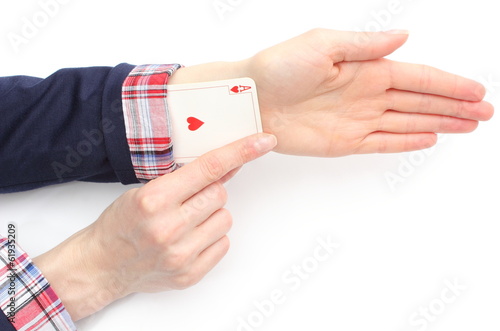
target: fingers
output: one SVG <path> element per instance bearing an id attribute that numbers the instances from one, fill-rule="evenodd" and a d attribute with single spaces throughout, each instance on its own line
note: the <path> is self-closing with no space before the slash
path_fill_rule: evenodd
<path id="1" fill-rule="evenodd" d="M 461 119 L 447 116 L 419 114 L 403 113 L 392 111 L 387 111 L 382 115 L 377 131 L 393 133 L 420 133 L 424 132 L 445 133 L 466 133 L 471 132 L 477 128 L 478 122 L 473 120 Z"/>
<path id="2" fill-rule="evenodd" d="M 193 226 L 197 226 L 204 221 L 211 215 L 223 207 L 227 201 L 227 192 L 223 185 L 225 183 L 231 179 L 242 167 L 235 168 L 221 178 L 219 181 L 211 184 L 181 204 L 181 212 L 187 222 Z"/>
<path id="3" fill-rule="evenodd" d="M 242 167 L 238 167 L 238 168 L 232 170 L 223 177 L 221 178 L 219 182 L 222 182 L 220 183 L 224 184 L 234 177 L 239 171 Z"/>
<path id="4" fill-rule="evenodd" d="M 201 191 L 191 197 L 180 206 L 180 211 L 183 218 L 191 227 L 195 227 L 207 220 L 210 216 L 225 205 L 227 201 L 227 193 L 221 182 L 215 182 L 206 187 Z"/>
<path id="5" fill-rule="evenodd" d="M 319 46 L 321 42 L 327 48 L 327 52 L 331 57 L 334 63 L 345 61 L 360 61 L 378 59 L 390 54 L 403 45 L 408 38 L 408 32 L 404 31 L 378 32 L 353 32 L 319 29 L 309 31 L 317 36 Z"/>
<path id="6" fill-rule="evenodd" d="M 490 119 L 493 115 L 493 106 L 486 101 L 474 102 L 453 99 L 429 94 L 423 94 L 397 90 L 387 90 L 388 101 L 388 108 L 394 110 L 404 112 L 443 115 L 480 121 L 485 121 Z"/>
<path id="7" fill-rule="evenodd" d="M 227 254 L 230 245 L 229 240 L 227 236 L 224 236 L 207 248 L 199 255 L 190 268 L 189 273 L 185 274 L 182 278 L 178 280 L 181 286 L 177 286 L 177 288 L 181 289 L 189 287 L 196 284 L 221 261 L 223 257 Z"/>
<path id="8" fill-rule="evenodd" d="M 472 101 L 479 101 L 483 99 L 486 92 L 484 87 L 479 83 L 469 79 L 449 73 L 443 71 L 429 66 L 396 62 L 391 61 L 387 61 L 391 79 L 391 88 L 401 90 L 437 95 L 456 99 Z"/>
<path id="9" fill-rule="evenodd" d="M 374 132 L 365 138 L 357 149 L 356 153 L 360 154 L 371 153 L 396 153 L 413 151 L 432 147 L 437 141 L 437 135 L 433 133 L 424 133 L 404 134 L 380 132 Z"/>
<path id="10" fill-rule="evenodd" d="M 204 275 L 214 268 L 215 265 L 218 264 L 227 253 L 229 249 L 230 245 L 229 238 L 225 235 L 216 242 L 207 248 L 199 255 L 198 259 L 193 267 L 197 272 Z"/>
<path id="11" fill-rule="evenodd" d="M 272 135 L 268 134 L 257 134 L 242 139 L 220 148 L 205 154 L 189 164 L 176 171 L 172 178 L 165 179 L 165 185 L 173 185 L 172 191 L 176 192 L 175 199 L 181 202 L 186 200 L 209 185 L 219 180 L 232 171 L 272 150 L 277 144 L 276 138 Z"/>
<path id="12" fill-rule="evenodd" d="M 219 209 L 214 213 L 204 222 L 194 229 L 192 240 L 197 246 L 198 253 L 202 252 L 226 235 L 232 227 L 232 217 L 229 211 L 225 209 Z"/>
<path id="13" fill-rule="evenodd" d="M 212 215 L 204 222 L 192 231 L 189 237 L 181 251 L 190 252 L 189 256 L 185 259 L 186 263 L 181 269 L 182 271 L 175 278 L 174 283 L 174 287 L 178 289 L 186 288 L 195 284 L 205 276 L 225 255 L 229 248 L 229 241 L 227 235 L 232 225 L 232 218 L 229 212 L 224 209 L 220 209 Z"/>

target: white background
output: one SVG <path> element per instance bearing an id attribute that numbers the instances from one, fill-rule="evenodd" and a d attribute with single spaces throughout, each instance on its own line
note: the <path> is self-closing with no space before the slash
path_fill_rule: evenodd
<path id="1" fill-rule="evenodd" d="M 271 154 L 247 166 L 227 186 L 230 196 L 228 206 L 234 217 L 234 226 L 230 234 L 232 246 L 228 255 L 202 282 L 186 291 L 132 295 L 77 323 L 80 330 L 277 330 L 498 330 L 500 326 L 499 210 L 500 122 L 495 117 L 472 134 L 448 136 L 433 149 L 418 153 L 355 156 L 333 159 L 302 158 Z M 407 44 L 389 57 L 394 60 L 427 64 L 488 83 L 488 100 L 499 106 L 500 82 L 500 14 L 493 0 L 477 0 L 472 2 L 419 0 L 400 0 L 395 14 L 376 15 L 390 7 L 390 0 L 309 1 L 232 0 L 233 10 L 220 17 L 213 6 L 213 0 L 171 1 L 125 1 L 69 0 L 28 42 L 15 49 L 7 37 L 9 33 L 21 34 L 23 18 L 30 20 L 42 10 L 37 0 L 0 3 L 0 75 L 26 74 L 43 77 L 62 67 L 175 62 L 190 65 L 218 60 L 238 60 L 315 27 L 349 30 L 405 28 L 412 32 Z M 72 183 L 18 194 L 0 196 L 0 232 L 5 233 L 8 221 L 17 223 L 21 245 L 35 257 L 95 220 L 105 207 L 130 187 L 99 184 Z M 341 244 L 334 254 L 314 268 L 311 258 L 319 240 L 329 238 Z M 305 261 L 313 269 L 296 289 L 282 279 L 283 274 Z M 276 290 L 285 294 L 282 302 L 264 316 L 253 303 L 267 301 Z M 443 303 L 441 296 L 447 280 L 464 286 L 452 302 Z M 424 323 L 418 309 L 430 306 L 431 322 L 421 328 L 410 323 L 410 319 Z M 386 178 L 388 172 L 402 177 L 392 190 Z M 239 319 L 252 322 L 255 327 L 239 327 Z"/>

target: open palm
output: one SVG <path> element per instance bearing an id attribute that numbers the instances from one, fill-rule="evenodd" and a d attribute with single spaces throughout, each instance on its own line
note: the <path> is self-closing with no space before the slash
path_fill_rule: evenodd
<path id="1" fill-rule="evenodd" d="M 278 139 L 277 153 L 333 157 L 361 153 L 394 152 L 410 151 L 430 147 L 436 142 L 436 133 L 463 133 L 473 131 L 481 120 L 488 120 L 493 114 L 493 107 L 483 100 L 485 92 L 484 87 L 476 82 L 426 66 L 396 62 L 382 58 L 401 46 L 408 39 L 404 32 L 386 33 L 358 33 L 316 29 L 259 53 L 248 60 L 250 76 L 257 82 L 264 131 L 275 134 Z"/>

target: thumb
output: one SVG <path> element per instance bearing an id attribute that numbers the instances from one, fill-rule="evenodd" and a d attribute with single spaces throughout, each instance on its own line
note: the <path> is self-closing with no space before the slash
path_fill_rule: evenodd
<path id="1" fill-rule="evenodd" d="M 345 61 L 357 61 L 372 60 L 384 57 L 392 53 L 404 44 L 408 38 L 408 31 L 402 30 L 393 30 L 385 32 L 349 32 L 329 30 L 330 38 L 328 54 L 330 55 L 334 63 Z"/>
<path id="2" fill-rule="evenodd" d="M 222 183 L 227 180 L 236 173 L 235 169 L 239 168 L 245 164 L 258 158 L 271 151 L 276 146 L 277 141 L 275 136 L 267 133 L 259 133 L 244 138 L 204 154 L 192 162 L 184 166 L 169 176 L 163 176 L 153 182 L 160 187 L 170 186 L 171 192 L 175 192 L 175 199 L 171 201 L 183 202 L 195 194 L 211 184 L 222 179 Z"/>

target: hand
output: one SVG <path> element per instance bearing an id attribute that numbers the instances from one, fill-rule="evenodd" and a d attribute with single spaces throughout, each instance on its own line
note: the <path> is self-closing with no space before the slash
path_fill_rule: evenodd
<path id="1" fill-rule="evenodd" d="M 248 60 L 246 71 L 257 83 L 264 131 L 277 135 L 278 145 L 275 151 L 290 154 L 332 157 L 363 153 L 386 153 L 410 151 L 430 147 L 436 143 L 436 133 L 463 133 L 473 131 L 480 121 L 490 119 L 493 114 L 493 106 L 482 100 L 485 94 L 485 88 L 479 83 L 423 65 L 400 63 L 381 58 L 393 52 L 407 41 L 407 33 L 396 31 L 392 33 L 361 33 L 316 29 L 260 53 Z"/>
<path id="2" fill-rule="evenodd" d="M 487 120 L 494 114 L 492 105 L 482 100 L 485 94 L 485 88 L 479 83 L 423 65 L 400 63 L 382 58 L 403 45 L 409 35 L 401 32 L 362 33 L 315 29 L 295 38 L 261 52 L 246 60 L 237 62 L 220 62 L 187 67 L 178 71 L 171 79 L 172 84 L 208 81 L 241 77 L 251 77 L 256 81 L 264 131 L 275 135 L 279 139 L 275 151 L 288 154 L 334 157 L 360 153 L 388 153 L 410 151 L 430 147 L 436 143 L 436 133 L 463 133 L 473 131 L 480 121 Z"/>
<path id="3" fill-rule="evenodd" d="M 257 134 L 241 140 L 206 154 L 175 172 L 156 179 L 138 189 L 132 189 L 120 197 L 101 215 L 97 221 L 50 251 L 34 259 L 35 264 L 42 270 L 74 320 L 78 320 L 95 312 L 117 299 L 134 292 L 153 292 L 186 288 L 196 283 L 220 261 L 230 246 L 226 235 L 233 222 L 228 211 L 224 209 L 227 194 L 222 184 L 232 177 L 243 164 L 263 155 L 275 147 L 277 138 L 266 134 Z"/>

